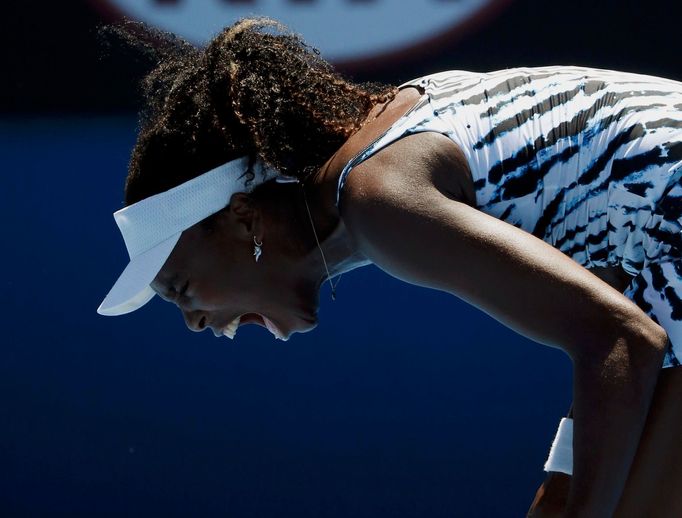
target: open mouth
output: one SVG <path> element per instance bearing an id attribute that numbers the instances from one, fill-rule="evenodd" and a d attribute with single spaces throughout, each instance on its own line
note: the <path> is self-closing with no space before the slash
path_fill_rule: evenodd
<path id="1" fill-rule="evenodd" d="M 246 313 L 237 317 L 231 322 L 221 331 L 222 335 L 232 339 L 236 336 L 236 332 L 241 325 L 248 324 L 255 324 L 266 328 L 274 335 L 276 339 L 286 340 L 283 334 L 272 321 L 262 315 L 255 313 Z"/>
<path id="2" fill-rule="evenodd" d="M 239 325 L 250 324 L 256 324 L 261 326 L 266 327 L 264 319 L 260 314 L 254 313 L 248 313 L 241 315 Z"/>

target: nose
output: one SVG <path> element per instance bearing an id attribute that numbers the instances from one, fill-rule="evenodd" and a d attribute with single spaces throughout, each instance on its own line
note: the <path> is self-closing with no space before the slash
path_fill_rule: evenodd
<path id="1" fill-rule="evenodd" d="M 189 311 L 181 310 L 187 327 L 191 330 L 197 332 L 203 331 L 206 327 L 207 321 L 206 315 L 199 311 Z"/>

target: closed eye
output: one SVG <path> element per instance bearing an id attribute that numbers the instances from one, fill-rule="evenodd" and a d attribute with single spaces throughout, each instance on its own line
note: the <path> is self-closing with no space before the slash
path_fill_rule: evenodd
<path id="1" fill-rule="evenodd" d="M 185 296 L 189 285 L 189 281 L 188 279 L 180 289 L 177 288 L 177 284 L 175 282 L 171 282 L 169 286 L 168 297 L 171 301 L 176 301 L 181 298 Z"/>

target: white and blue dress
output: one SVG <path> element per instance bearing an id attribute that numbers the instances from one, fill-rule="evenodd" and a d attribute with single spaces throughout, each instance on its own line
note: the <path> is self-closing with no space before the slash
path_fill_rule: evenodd
<path id="1" fill-rule="evenodd" d="M 663 367 L 679 366 L 682 359 L 682 112 L 682 83 L 651 76 L 572 66 L 554 66 L 538 68 L 516 68 L 487 73 L 452 71 L 426 76 L 402 85 L 418 87 L 425 93 L 415 106 L 346 166 L 339 179 L 337 200 L 349 172 L 361 162 L 402 137 L 419 132 L 432 131 L 448 136 L 464 152 L 473 178 L 477 209 L 538 236 L 586 268 L 620 266 L 633 278 L 624 293 L 667 331 L 671 342 Z"/>

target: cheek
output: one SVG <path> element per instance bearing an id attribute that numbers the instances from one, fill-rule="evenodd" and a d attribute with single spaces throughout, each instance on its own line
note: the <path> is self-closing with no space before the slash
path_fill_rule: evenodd
<path id="1" fill-rule="evenodd" d="M 207 309 L 221 309 L 235 304 L 237 294 L 239 291 L 239 287 L 234 285 L 233 281 L 219 271 L 217 274 L 212 275 L 208 272 L 202 272 L 202 279 L 197 285 L 197 289 L 194 295 L 197 304 Z"/>
<path id="2" fill-rule="evenodd" d="M 209 310 L 224 309 L 234 297 L 227 290 L 221 289 L 219 283 L 214 282 L 212 283 L 206 283 L 199 288 L 193 295 L 193 301 L 195 306 L 199 309 Z"/>
<path id="3" fill-rule="evenodd" d="M 193 295 L 197 305 L 205 309 L 235 311 L 250 309 L 246 306 L 254 303 L 254 299 L 258 296 L 258 287 L 254 285 L 252 274 L 250 271 L 232 266 L 214 264 L 210 267 L 206 267 L 198 274 L 196 291 Z"/>

